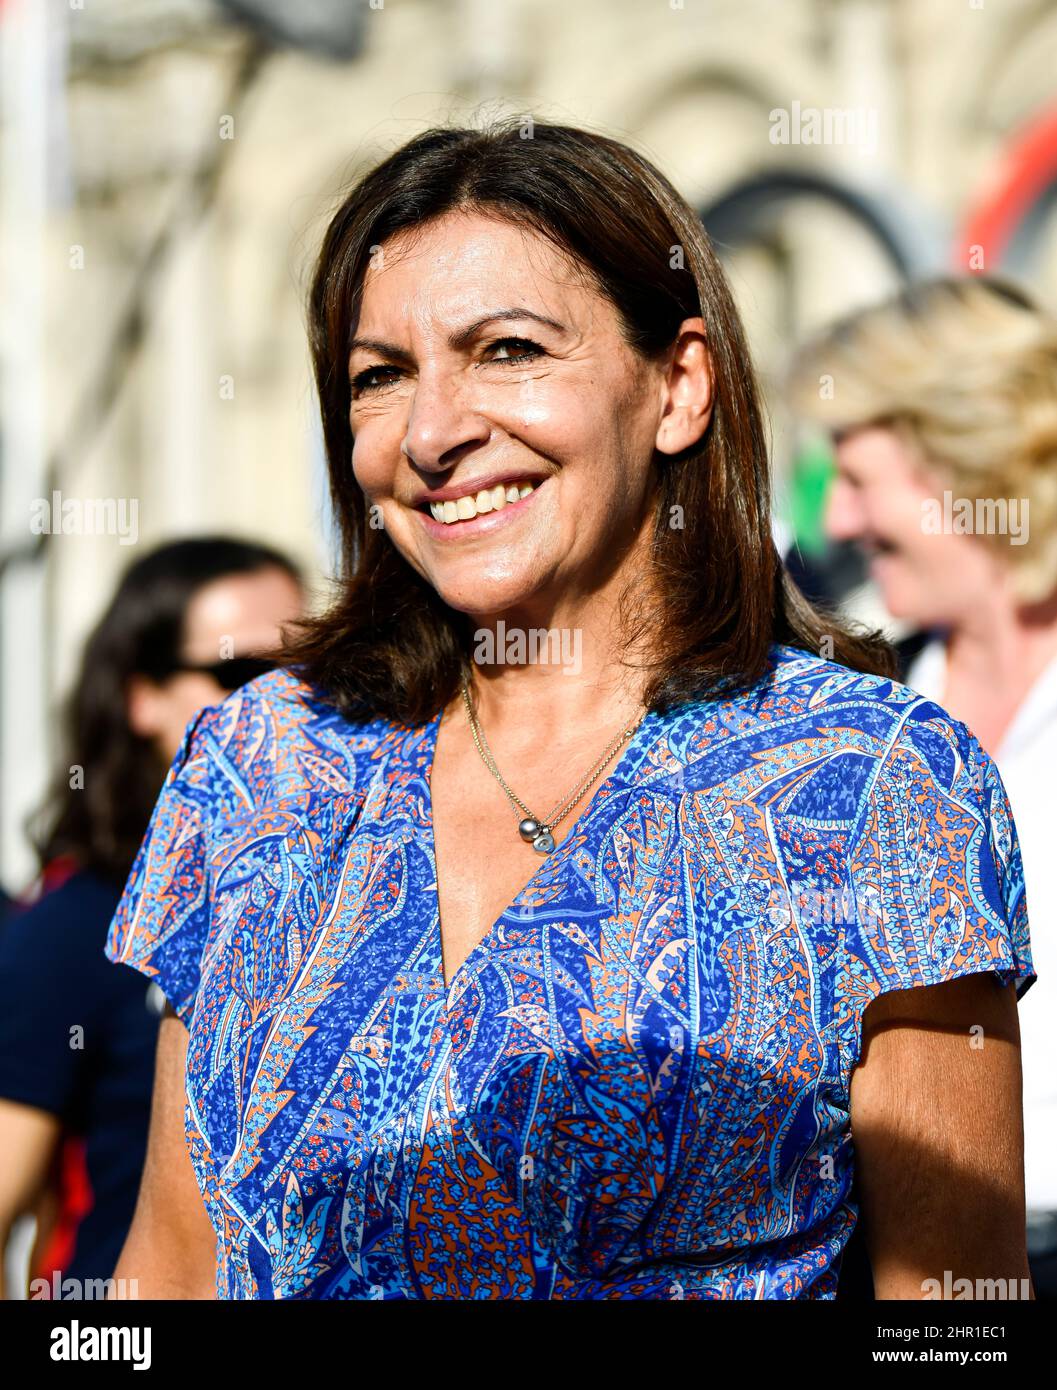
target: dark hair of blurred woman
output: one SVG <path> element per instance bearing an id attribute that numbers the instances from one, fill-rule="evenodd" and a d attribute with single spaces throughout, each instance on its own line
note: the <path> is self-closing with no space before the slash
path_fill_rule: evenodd
<path id="1" fill-rule="evenodd" d="M 165 775 L 170 750 L 134 728 L 126 709 L 130 683 L 138 679 L 161 685 L 182 673 L 202 674 L 183 654 L 187 611 L 195 595 L 213 582 L 231 576 L 277 568 L 300 585 L 298 568 L 283 554 L 265 545 L 224 537 L 184 539 L 159 547 L 130 567 L 88 641 L 66 713 L 66 754 L 43 808 L 37 813 L 34 843 L 42 866 L 63 855 L 108 877 L 125 881 Z M 215 662 L 219 674 L 226 663 L 242 677 L 255 673 L 240 666 L 254 659 L 240 654 L 231 663 Z"/>

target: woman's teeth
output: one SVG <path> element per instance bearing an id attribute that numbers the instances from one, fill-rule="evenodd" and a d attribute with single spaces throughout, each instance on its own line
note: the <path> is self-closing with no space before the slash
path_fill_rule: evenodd
<path id="1" fill-rule="evenodd" d="M 502 509 L 509 503 L 517 502 L 535 489 L 535 483 L 525 482 L 501 485 L 456 499 L 443 502 L 429 502 L 430 513 L 436 521 L 448 524 L 458 521 L 471 519 L 475 516 Z"/>

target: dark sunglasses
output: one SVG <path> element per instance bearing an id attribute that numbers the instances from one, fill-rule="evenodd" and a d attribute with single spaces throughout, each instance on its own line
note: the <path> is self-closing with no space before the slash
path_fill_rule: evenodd
<path id="1" fill-rule="evenodd" d="M 276 662 L 262 658 L 244 657 L 222 660 L 209 664 L 178 663 L 170 668 L 170 674 L 181 672 L 199 673 L 212 677 L 222 689 L 232 691 L 275 668 Z"/>

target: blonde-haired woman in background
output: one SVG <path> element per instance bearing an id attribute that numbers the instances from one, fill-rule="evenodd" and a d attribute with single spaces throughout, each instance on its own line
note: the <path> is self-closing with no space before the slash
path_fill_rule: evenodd
<path id="1" fill-rule="evenodd" d="M 1008 791 L 1021 841 L 1034 956 L 1040 982 L 1021 1008 L 1029 1249 L 1037 1297 L 1053 1297 L 1057 1291 L 1057 1050 L 1049 1021 L 1057 1008 L 1057 861 L 1053 849 L 1051 777 L 1057 768 L 1057 320 L 1010 283 L 983 276 L 931 280 L 845 319 L 800 351 L 791 376 L 791 397 L 799 413 L 825 425 L 835 439 L 836 471 L 827 502 L 826 529 L 831 539 L 856 542 L 868 553 L 871 574 L 890 613 L 929 635 L 907 672 L 906 683 L 965 722 L 994 757 Z"/>

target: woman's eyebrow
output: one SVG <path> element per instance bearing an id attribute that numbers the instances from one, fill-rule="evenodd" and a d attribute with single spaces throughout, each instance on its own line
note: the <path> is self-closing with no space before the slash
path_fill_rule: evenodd
<path id="1" fill-rule="evenodd" d="M 458 330 L 449 336 L 449 346 L 455 349 L 465 347 L 486 324 L 498 321 L 521 320 L 530 320 L 562 333 L 568 332 L 566 326 L 555 320 L 526 308 L 516 307 L 495 310 L 482 316 L 462 329 Z"/>
<path id="2" fill-rule="evenodd" d="M 484 326 L 492 322 L 516 320 L 529 320 L 540 324 L 560 333 L 568 333 L 568 328 L 560 322 L 526 308 L 515 306 L 491 311 L 462 328 L 453 331 L 448 337 L 448 345 L 455 350 L 464 349 Z M 394 359 L 405 359 L 408 355 L 405 350 L 396 345 L 379 339 L 364 337 L 354 337 L 349 342 L 349 354 L 359 349 L 369 351 Z"/>

